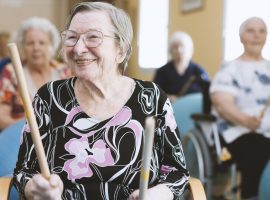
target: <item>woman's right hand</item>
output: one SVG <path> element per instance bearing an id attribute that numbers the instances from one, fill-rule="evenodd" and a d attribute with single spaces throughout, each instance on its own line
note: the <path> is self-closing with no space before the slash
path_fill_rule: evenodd
<path id="1" fill-rule="evenodd" d="M 246 116 L 245 123 L 244 122 L 245 128 L 246 126 L 249 130 L 253 131 L 257 131 L 255 130 L 258 129 L 261 123 L 261 117 L 253 116 Z"/>
<path id="2" fill-rule="evenodd" d="M 55 174 L 51 175 L 49 180 L 45 179 L 41 174 L 36 174 L 38 175 L 33 176 L 33 178 L 29 180 L 25 187 L 25 190 L 24 190 L 26 198 L 29 200 L 60 200 L 63 190 L 63 183 L 59 176 Z"/>

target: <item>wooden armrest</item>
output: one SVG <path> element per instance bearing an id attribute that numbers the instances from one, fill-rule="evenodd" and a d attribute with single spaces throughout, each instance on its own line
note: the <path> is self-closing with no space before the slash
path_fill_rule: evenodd
<path id="1" fill-rule="evenodd" d="M 206 196 L 205 193 L 204 188 L 200 180 L 196 178 L 190 177 L 189 182 L 189 186 L 191 195 L 193 200 L 206 200 Z"/>
<path id="2" fill-rule="evenodd" d="M 9 198 L 10 191 L 12 186 L 12 178 L 10 177 L 0 177 L 0 199 L 3 200 L 8 200 Z"/>
<path id="3" fill-rule="evenodd" d="M 196 114 L 192 114 L 191 117 L 194 121 L 203 121 L 210 122 L 214 122 L 216 121 L 216 117 L 214 115 L 208 114 L 194 113 Z"/>

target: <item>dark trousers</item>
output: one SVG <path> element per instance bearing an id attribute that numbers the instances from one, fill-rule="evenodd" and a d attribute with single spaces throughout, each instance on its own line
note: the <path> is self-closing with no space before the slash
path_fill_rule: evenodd
<path id="1" fill-rule="evenodd" d="M 242 198 L 247 198 L 259 195 L 258 194 L 258 190 L 260 178 L 263 170 L 266 164 L 270 158 L 270 139 L 265 137 L 260 134 L 256 133 L 249 133 L 241 136 L 231 143 L 226 145 L 228 149 L 232 155 L 233 160 L 235 161 L 241 173 L 241 194 Z"/>

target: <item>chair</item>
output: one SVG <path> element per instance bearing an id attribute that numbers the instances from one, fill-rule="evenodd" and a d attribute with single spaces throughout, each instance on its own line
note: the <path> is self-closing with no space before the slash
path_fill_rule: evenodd
<path id="1" fill-rule="evenodd" d="M 10 198 L 10 193 L 12 186 L 12 178 L 10 177 L 0 177 L 0 199 L 3 200 L 9 200 Z"/>
<path id="2" fill-rule="evenodd" d="M 198 179 L 191 177 L 189 181 L 189 190 L 191 195 L 191 199 L 194 200 L 206 200 L 204 189 L 199 179 Z M 10 191 L 12 186 L 12 178 L 8 177 L 1 177 L 0 180 L 0 199 L 3 200 L 8 200 L 9 198 Z"/>
<path id="3" fill-rule="evenodd" d="M 211 102 L 208 94 L 209 82 L 205 82 L 203 85 L 203 94 L 199 93 L 186 95 L 181 97 L 172 103 L 175 114 L 176 121 L 180 130 L 180 134 L 184 152 L 186 159 L 187 167 L 190 172 L 191 176 L 198 178 L 203 183 L 207 199 L 211 199 L 213 191 L 212 187 L 213 183 L 213 177 L 216 168 L 224 167 L 229 157 L 229 153 L 224 153 L 215 121 L 215 117 L 210 114 Z M 232 199 L 236 199 L 237 177 L 236 164 L 231 165 L 231 189 L 229 192 Z"/>
<path id="4" fill-rule="evenodd" d="M 9 177 L 11 177 L 13 173 L 14 168 L 15 168 L 20 144 L 20 140 L 23 126 L 24 126 L 25 122 L 25 120 L 19 120 L 19 121 L 13 124 L 7 128 L 3 130 L 0 134 L 0 160 L 5 161 L 0 163 L 0 176 L 3 180 L 5 184 L 2 186 L 1 184 L 0 190 L 0 194 L 2 194 L 2 190 L 5 190 L 9 185 L 8 180 L 9 182 Z M 16 188 L 11 188 L 10 197 L 11 200 L 15 200 L 19 199 L 18 194 L 18 192 L 14 189 Z"/>
<path id="5" fill-rule="evenodd" d="M 4 176 L 8 176 L 11 175 L 16 164 L 18 152 L 19 151 L 20 141 L 22 130 L 23 127 L 25 123 L 25 120 L 20 120 L 3 130 L 0 134 L 0 160 L 5 160 L 5 162 L 2 162 L 0 166 L 0 177 Z"/>
<path id="6" fill-rule="evenodd" d="M 191 117 L 192 113 L 202 113 L 203 109 L 202 103 L 203 101 L 203 97 L 201 93 L 193 93 L 195 94 L 190 94 L 180 97 L 174 101 L 173 101 L 172 105 L 174 112 L 176 121 L 179 128 L 181 137 L 191 129 L 193 128 L 195 124 Z"/>
<path id="7" fill-rule="evenodd" d="M 262 200 L 269 200 L 270 198 L 270 192 L 269 188 L 270 178 L 270 161 L 268 161 L 267 165 L 265 167 L 261 176 L 259 187 L 259 198 L 257 199 Z"/>

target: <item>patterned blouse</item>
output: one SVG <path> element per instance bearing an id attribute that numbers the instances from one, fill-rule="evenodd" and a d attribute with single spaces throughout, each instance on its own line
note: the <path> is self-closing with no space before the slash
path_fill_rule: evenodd
<path id="1" fill-rule="evenodd" d="M 215 76 L 211 84 L 210 93 L 220 92 L 219 91 L 228 93 L 235 97 L 235 102 L 241 111 L 251 116 L 259 116 L 264 113 L 260 126 L 256 131 L 260 133 L 269 138 L 270 138 L 270 109 L 269 105 L 270 101 L 270 62 L 266 60 L 258 61 L 244 61 L 237 59 L 232 61 L 225 64 L 218 72 Z M 225 120 L 214 110 L 213 111 L 217 117 L 218 121 L 218 126 L 219 130 L 222 134 L 226 142 L 229 143 L 233 141 L 242 135 L 251 131 L 242 126 L 237 126 Z"/>
<path id="2" fill-rule="evenodd" d="M 151 161 L 149 183 L 150 187 L 160 183 L 165 184 L 172 190 L 175 200 L 179 198 L 187 186 L 189 175 L 186 165 L 178 130 L 171 105 L 164 92 L 159 89 L 156 85 L 150 82 L 135 80 L 136 84 L 133 94 L 119 112 L 109 119 L 102 121 L 97 121 L 83 111 L 77 101 L 74 91 L 75 77 L 69 79 L 51 82 L 41 88 L 34 99 L 33 104 L 49 167 L 51 172 L 59 175 L 64 182 L 64 190 L 61 199 L 127 199 L 133 190 L 138 189 L 140 176 L 142 147 L 144 139 L 144 123 L 147 116 L 156 116 L 156 126 Z M 24 186 L 32 176 L 40 172 L 28 126 L 26 123 L 22 138 L 17 165 L 14 172 L 15 185 L 23 197 Z"/>

